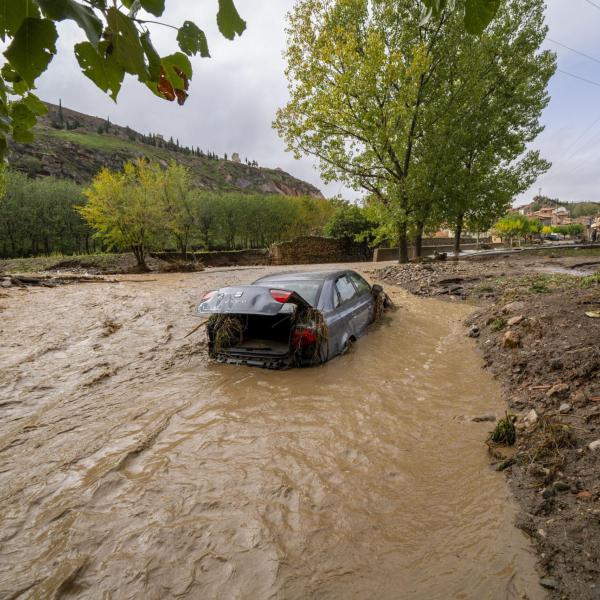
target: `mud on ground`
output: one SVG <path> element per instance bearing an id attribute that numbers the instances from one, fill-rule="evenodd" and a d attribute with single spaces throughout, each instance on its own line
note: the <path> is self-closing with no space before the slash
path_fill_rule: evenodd
<path id="1" fill-rule="evenodd" d="M 476 338 L 486 367 L 501 382 L 511 413 L 518 416 L 516 450 L 499 459 L 498 468 L 505 468 L 513 492 L 522 510 L 517 525 L 533 539 L 538 551 L 542 582 L 550 591 L 551 598 L 600 599 L 600 446 L 600 405 L 600 317 L 600 260 L 600 256 L 569 253 L 540 256 L 527 255 L 494 257 L 487 260 L 400 265 L 380 269 L 377 274 L 382 281 L 399 285 L 418 295 L 438 297 L 460 302 L 466 300 L 480 307 L 465 323 L 468 335 Z"/>

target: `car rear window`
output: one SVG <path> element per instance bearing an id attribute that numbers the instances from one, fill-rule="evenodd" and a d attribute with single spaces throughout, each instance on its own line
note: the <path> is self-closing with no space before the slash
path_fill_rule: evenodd
<path id="1" fill-rule="evenodd" d="M 313 306 L 317 305 L 319 291 L 323 281 L 269 281 L 267 282 L 261 282 L 260 285 L 274 289 L 286 290 L 295 292 L 300 296 L 308 303 Z"/>

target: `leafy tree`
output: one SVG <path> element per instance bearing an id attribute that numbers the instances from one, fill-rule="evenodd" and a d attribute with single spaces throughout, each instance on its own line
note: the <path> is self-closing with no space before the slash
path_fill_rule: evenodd
<path id="1" fill-rule="evenodd" d="M 6 187 L 0 198 L 0 255 L 5 257 L 35 255 L 39 254 L 84 252 L 89 251 L 92 233 L 75 209 L 84 199 L 80 186 L 70 181 L 51 178 L 31 180 L 23 173 L 8 171 L 6 175 Z"/>
<path id="2" fill-rule="evenodd" d="M 175 240 L 179 250 L 183 255 L 187 254 L 195 221 L 195 217 L 191 193 L 190 174 L 187 168 L 173 161 L 161 175 L 160 188 L 165 216 L 165 227 Z"/>
<path id="3" fill-rule="evenodd" d="M 349 239 L 359 241 L 365 241 L 373 237 L 373 229 L 375 224 L 367 215 L 364 209 L 354 204 L 342 203 L 334 212 L 325 226 L 324 231 L 327 236 L 340 239 Z"/>
<path id="4" fill-rule="evenodd" d="M 485 230 L 510 207 L 514 196 L 528 188 L 550 165 L 535 152 L 526 152 L 527 145 L 542 131 L 539 121 L 542 110 L 548 104 L 547 84 L 555 69 L 555 58 L 552 53 L 539 51 L 547 30 L 544 24 L 544 7 L 541 0 L 511 0 L 504 3 L 493 23 L 479 39 L 463 35 L 458 30 L 455 44 L 460 50 L 441 63 L 434 76 L 438 93 L 423 110 L 423 131 L 416 174 L 432 189 L 425 196 L 433 208 L 440 207 L 432 217 L 452 225 L 455 231 L 455 252 L 459 253 L 461 237 L 465 225 L 478 233 Z"/>
<path id="5" fill-rule="evenodd" d="M 295 154 L 310 153 L 318 158 L 325 181 L 340 179 L 352 187 L 369 191 L 369 204 L 378 206 L 380 220 L 388 223 L 385 228 L 400 242 L 400 261 L 408 261 L 407 239 L 415 237 L 418 251 L 423 232 L 445 221 L 456 225 L 457 252 L 465 220 L 492 223 L 510 204 L 515 194 L 526 188 L 549 165 L 533 151 L 521 158 L 527 144 L 540 132 L 539 115 L 547 102 L 546 85 L 554 70 L 553 54 L 537 52 L 545 36 L 542 0 L 508 1 L 492 25 L 478 40 L 466 33 L 459 15 L 448 6 L 435 12 L 424 28 L 417 1 L 301 0 L 290 16 L 287 57 L 291 100 L 278 114 L 275 125 Z M 469 4 L 458 2 L 460 10 Z"/>
<path id="6" fill-rule="evenodd" d="M 566 237 L 574 237 L 583 233 L 584 229 L 583 225 L 576 223 L 571 224 L 561 225 L 552 227 L 552 232 L 562 235 Z"/>
<path id="7" fill-rule="evenodd" d="M 123 172 L 113 172 L 103 168 L 85 191 L 87 203 L 78 209 L 89 225 L 97 232 L 96 235 L 111 249 L 130 249 L 134 254 L 140 269 L 147 270 L 146 257 L 150 249 L 164 246 L 164 239 L 166 222 L 162 194 L 163 174 L 158 166 L 140 159 L 134 163 L 126 163 Z"/>
<path id="8" fill-rule="evenodd" d="M 423 25 L 419 3 L 414 0 L 383 0 L 377 3 L 366 0 L 299 0 L 289 17 L 287 57 L 287 74 L 291 98 L 287 105 L 279 110 L 274 125 L 296 157 L 306 152 L 318 158 L 324 181 L 341 180 L 354 189 L 366 190 L 393 222 L 400 242 L 400 260 L 408 261 L 408 229 L 412 219 L 408 183 L 419 133 L 420 112 L 431 89 L 431 79 L 440 59 L 455 50 L 444 46 L 444 34 L 451 18 L 447 13 Z"/>
<path id="9" fill-rule="evenodd" d="M 466 30 L 470 33 L 475 34 L 480 34 L 490 23 L 496 14 L 501 4 L 501 0 L 471 0 L 463 5 L 456 7 L 453 0 L 422 0 L 428 12 L 424 16 L 425 19 L 433 15 L 438 15 L 445 9 L 449 7 L 455 10 L 464 10 L 464 22 Z"/>
<path id="10" fill-rule="evenodd" d="M 530 219 L 529 222 L 529 233 L 533 235 L 537 235 L 541 234 L 543 230 L 543 226 L 541 222 L 537 219 Z"/>
<path id="11" fill-rule="evenodd" d="M 178 28 L 176 38 L 180 51 L 161 57 L 152 44 L 150 28 L 164 12 L 166 0 L 122 0 L 122 4 L 105 0 L 11 0 L 0 3 L 0 37 L 7 47 L 4 54 L 6 61 L 0 73 L 0 161 L 6 156 L 8 134 L 19 142 L 29 142 L 32 138 L 31 130 L 37 117 L 46 113 L 46 107 L 32 92 L 39 77 L 47 68 L 56 53 L 57 32 L 56 22 L 72 19 L 82 30 L 88 40 L 75 44 L 74 50 L 82 73 L 93 81 L 97 86 L 116 100 L 126 73 L 133 75 L 159 97 L 183 104 L 188 94 L 189 83 L 193 74 L 189 57 L 198 54 L 203 57 L 210 57 L 206 35 L 195 23 L 187 20 Z M 232 0 L 218 0 L 217 24 L 221 33 L 230 40 L 245 30 L 246 24 L 239 15 Z"/>
<path id="12" fill-rule="evenodd" d="M 494 228 L 497 233 L 503 240 L 508 239 L 512 248 L 515 239 L 519 240 L 530 233 L 530 222 L 527 217 L 518 213 L 509 213 L 497 222 L 494 226 Z"/>

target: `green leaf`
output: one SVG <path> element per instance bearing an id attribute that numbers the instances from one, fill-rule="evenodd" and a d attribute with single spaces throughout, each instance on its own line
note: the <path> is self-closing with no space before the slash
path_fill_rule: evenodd
<path id="1" fill-rule="evenodd" d="M 108 41 L 101 41 L 97 49 L 90 42 L 82 42 L 75 45 L 75 54 L 83 73 L 105 92 L 109 92 L 112 99 L 116 101 L 116 99 L 121 87 L 125 72 L 122 66 L 116 62 L 112 55 L 107 55 L 106 51 L 109 45 Z"/>
<path id="2" fill-rule="evenodd" d="M 141 6 L 148 12 L 154 15 L 159 17 L 163 14 L 165 7 L 165 0 L 141 0 Z"/>
<path id="3" fill-rule="evenodd" d="M 12 83 L 17 82 L 22 80 L 22 78 L 12 66 L 8 62 L 3 65 L 1 71 L 0 69 L 0 74 L 3 80 Z"/>
<path id="4" fill-rule="evenodd" d="M 159 54 L 156 51 L 151 41 L 149 32 L 145 32 L 140 37 L 141 43 L 148 61 L 149 81 L 153 83 L 159 82 L 161 61 Z"/>
<path id="5" fill-rule="evenodd" d="M 14 82 L 12 86 L 13 90 L 13 93 L 20 96 L 24 95 L 30 88 L 26 81 L 21 78 L 18 81 Z"/>
<path id="6" fill-rule="evenodd" d="M 9 116 L 0 115 L 0 135 L 4 135 L 7 134 L 11 131 L 12 127 L 12 121 Z"/>
<path id="7" fill-rule="evenodd" d="M 42 116 L 48 113 L 48 109 L 46 104 L 39 99 L 35 94 L 29 93 L 23 100 L 23 102 L 32 113 L 36 116 Z"/>
<path id="8" fill-rule="evenodd" d="M 200 53 L 201 57 L 210 57 L 206 36 L 204 32 L 200 29 L 191 21 L 185 21 L 182 26 L 178 31 L 177 40 L 182 51 L 190 56 Z"/>
<path id="9" fill-rule="evenodd" d="M 233 40 L 236 34 L 241 36 L 241 35 L 246 28 L 246 23 L 239 15 L 232 0 L 219 0 L 219 10 L 217 16 L 217 24 L 222 35 L 228 39 Z"/>
<path id="10" fill-rule="evenodd" d="M 481 34 L 494 18 L 498 10 L 500 4 L 500 0 L 466 0 L 465 13 L 465 25 L 466 29 L 469 33 L 476 34 Z"/>
<path id="11" fill-rule="evenodd" d="M 168 81 L 172 84 L 174 88 L 185 89 L 185 80 L 177 74 L 175 68 L 179 69 L 188 79 L 191 79 L 193 72 L 191 64 L 187 56 L 177 51 L 177 53 L 161 58 L 161 64 L 165 72 L 165 75 Z"/>
<path id="12" fill-rule="evenodd" d="M 58 36 L 54 23 L 48 19 L 34 18 L 25 18 L 8 48 L 4 54 L 12 66 L 32 88 L 36 78 L 46 70 L 56 51 L 55 43 Z"/>
<path id="13" fill-rule="evenodd" d="M 18 101 L 10 105 L 10 115 L 13 125 L 13 130 L 12 137 L 19 142 L 29 142 L 33 140 L 33 135 L 30 131 L 37 121 L 35 113 L 30 109 L 24 101 Z"/>
<path id="14" fill-rule="evenodd" d="M 112 6 L 108 11 L 107 16 L 107 20 L 109 28 L 108 36 L 109 46 L 107 53 L 111 54 L 115 61 L 123 68 L 125 72 L 138 75 L 141 81 L 146 81 L 148 76 L 144 59 L 144 51 L 140 41 L 138 32 L 134 24 L 130 18 Z"/>
<path id="15" fill-rule="evenodd" d="M 0 0 L 0 39 L 5 40 L 6 32 L 11 36 L 15 35 L 25 18 L 32 17 L 40 17 L 39 10 L 34 0 Z"/>
<path id="16" fill-rule="evenodd" d="M 99 42 L 103 29 L 102 21 L 97 17 L 92 8 L 83 5 L 73 0 L 37 0 L 46 17 L 56 21 L 61 21 L 66 19 L 70 19 L 74 21 L 84 30 L 89 41 L 96 45 Z"/>

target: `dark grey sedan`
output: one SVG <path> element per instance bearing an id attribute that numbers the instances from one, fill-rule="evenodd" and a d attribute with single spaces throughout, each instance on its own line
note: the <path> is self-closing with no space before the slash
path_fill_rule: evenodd
<path id="1" fill-rule="evenodd" d="M 198 314 L 208 316 L 209 355 L 221 362 L 277 368 L 318 364 L 344 352 L 389 305 L 389 300 L 380 285 L 371 286 L 358 273 L 348 270 L 337 271 L 287 272 L 266 276 L 249 285 L 223 288 L 205 294 L 197 309 Z"/>

